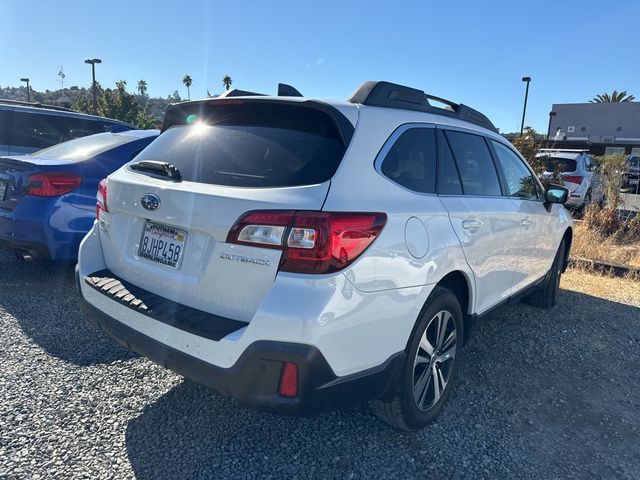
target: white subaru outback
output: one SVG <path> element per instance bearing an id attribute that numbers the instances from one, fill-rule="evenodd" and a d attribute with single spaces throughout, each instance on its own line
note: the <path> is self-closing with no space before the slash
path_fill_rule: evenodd
<path id="1" fill-rule="evenodd" d="M 293 88 L 282 84 L 276 97 L 232 90 L 220 98 L 174 104 L 167 110 L 162 134 L 131 162 L 102 181 L 98 194 L 97 221 L 81 245 L 76 280 L 85 314 L 115 340 L 162 365 L 252 407 L 283 413 L 310 414 L 343 405 L 370 400 L 375 413 L 397 427 L 410 430 L 423 428 L 441 409 L 449 396 L 460 364 L 463 345 L 477 320 L 496 306 L 525 297 L 541 307 L 554 306 L 572 239 L 572 220 L 563 206 L 568 190 L 557 185 L 544 189 L 526 162 L 482 113 L 411 88 L 385 82 L 365 82 L 347 102 L 327 102 L 304 98 Z"/>

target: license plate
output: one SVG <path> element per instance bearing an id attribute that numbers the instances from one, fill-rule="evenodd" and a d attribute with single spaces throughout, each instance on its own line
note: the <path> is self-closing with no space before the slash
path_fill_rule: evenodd
<path id="1" fill-rule="evenodd" d="M 166 225 L 158 224 L 151 222 L 146 222 L 144 226 L 138 252 L 138 256 L 147 260 L 165 265 L 176 269 L 180 268 L 184 253 L 184 249 L 187 233 L 183 231 Z"/>
<path id="2" fill-rule="evenodd" d="M 7 188 L 8 184 L 5 182 L 0 182 L 0 201 L 4 201 Z"/>

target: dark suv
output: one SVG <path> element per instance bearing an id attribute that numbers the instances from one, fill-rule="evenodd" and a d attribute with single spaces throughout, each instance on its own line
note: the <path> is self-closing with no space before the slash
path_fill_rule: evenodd
<path id="1" fill-rule="evenodd" d="M 37 104 L 29 105 L 13 102 L 0 100 L 0 155 L 22 155 L 46 148 L 59 143 L 76 138 L 98 133 L 111 132 L 115 133 L 138 128 L 130 124 L 107 118 L 83 114 L 64 109 L 58 109 Z"/>

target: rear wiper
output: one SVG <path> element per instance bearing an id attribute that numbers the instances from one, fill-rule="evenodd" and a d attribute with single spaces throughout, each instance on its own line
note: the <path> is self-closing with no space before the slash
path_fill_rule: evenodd
<path id="1" fill-rule="evenodd" d="M 167 162 L 149 160 L 145 160 L 128 165 L 133 170 L 150 172 L 158 175 L 170 178 L 177 182 L 182 182 L 182 175 L 178 168 Z"/>

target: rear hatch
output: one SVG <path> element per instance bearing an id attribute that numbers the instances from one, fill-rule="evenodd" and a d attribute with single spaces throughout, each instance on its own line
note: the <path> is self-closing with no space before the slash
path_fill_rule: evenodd
<path id="1" fill-rule="evenodd" d="M 583 180 L 583 177 L 577 174 L 577 161 L 573 159 L 558 157 L 552 157 L 546 160 L 546 164 L 545 171 L 543 175 L 548 178 L 556 176 L 563 180 L 566 187 L 573 193 L 581 184 Z"/>
<path id="2" fill-rule="evenodd" d="M 111 175 L 107 180 L 106 211 L 100 211 L 100 234 L 107 268 L 128 282 L 179 303 L 211 313 L 248 322 L 272 285 L 277 274 L 281 251 L 277 249 L 226 243 L 227 236 L 234 225 L 246 212 L 256 210 L 321 210 L 329 189 L 330 180 L 340 163 L 348 145 L 349 129 L 345 133 L 343 115 L 321 103 L 256 100 L 219 100 L 181 105 L 167 112 L 164 132 L 131 163 Z M 164 165 L 166 169 L 146 167 Z"/>

